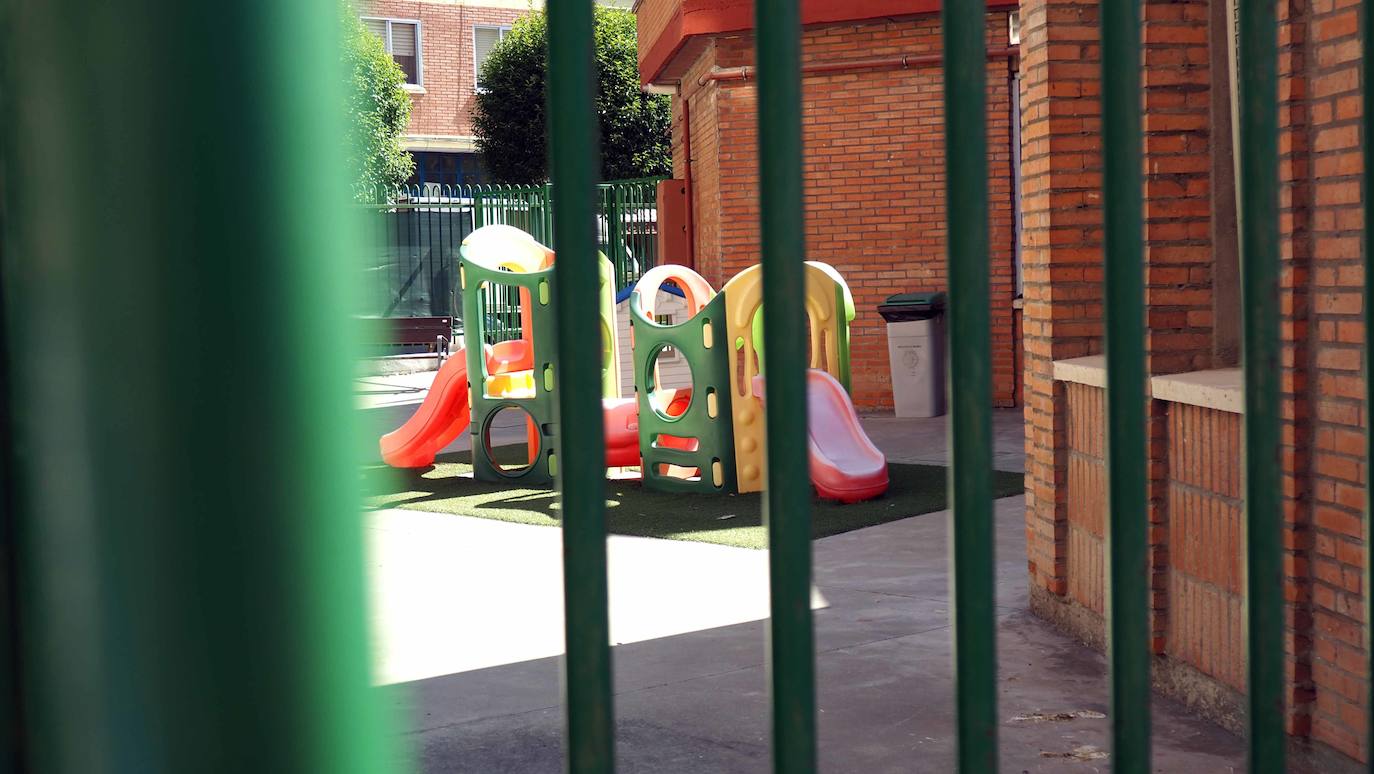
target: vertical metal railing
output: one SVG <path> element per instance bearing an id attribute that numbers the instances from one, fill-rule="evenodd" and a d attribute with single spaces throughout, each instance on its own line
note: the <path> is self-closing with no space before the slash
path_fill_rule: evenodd
<path id="1" fill-rule="evenodd" d="M 268 760 L 283 770 L 385 772 L 392 758 L 367 686 L 360 536 L 337 515 L 352 511 L 347 398 L 348 344 L 337 311 L 353 303 L 336 261 L 356 244 L 337 147 L 334 38 L 330 2 L 227 4 L 208 28 L 185 3 L 139 0 L 131 10 L 152 22 L 110 37 L 106 3 L 76 0 L 5 5 L 0 32 L 0 149 L 3 154 L 3 355 L 0 428 L 0 752 L 37 771 L 242 770 Z M 554 235 L 561 269 L 551 303 L 558 321 L 559 479 L 563 521 L 566 634 L 564 677 L 569 771 L 601 773 L 614 770 L 612 683 L 607 607 L 604 460 L 597 305 L 597 168 L 591 0 L 553 0 L 549 5 L 551 160 L 556 207 L 537 210 L 533 191 L 515 197 L 529 229 Z M 804 340 L 803 218 L 799 0 L 757 0 L 761 221 L 768 385 L 769 672 L 775 772 L 813 772 L 817 764 Z M 976 1 L 943 7 L 950 331 L 952 596 L 959 771 L 995 772 L 998 759 L 993 561 L 985 5 Z M 1139 0 L 1102 2 L 1109 472 L 1108 563 L 1114 769 L 1149 771 L 1149 578 L 1146 507 Z M 1283 772 L 1285 737 L 1280 401 L 1277 27 L 1274 0 L 1240 0 L 1240 99 L 1249 770 Z M 57 220 L 43 210 L 78 173 L 103 207 L 70 210 Z M 224 124 L 223 100 L 255 104 L 277 130 L 266 135 Z M 185 89 L 174 126 L 162 117 L 166 71 L 215 90 Z M 616 191 L 606 228 L 625 243 L 635 195 Z M 1363 61 L 1364 148 L 1374 147 L 1373 56 Z M 453 245 L 447 223 L 397 223 L 419 242 Z M 1374 339 L 1374 272 L 1367 270 L 1374 242 L 1365 228 L 1366 343 Z M 159 230 L 165 191 L 187 191 L 181 218 Z M 252 369 L 266 348 L 283 354 L 284 369 Z M 1364 223 L 1374 222 L 1374 183 L 1365 171 Z M 46 44 L 57 37 L 81 44 L 80 61 Z M 148 304 L 146 288 L 195 290 Z M 20 673 L 32 713 L 18 722 Z M 219 134 L 216 154 L 197 153 L 202 137 Z M 1367 0 L 1361 37 L 1374 40 Z M 1366 592 L 1365 637 L 1374 612 Z M 182 187 L 185 175 L 214 184 Z"/>
<path id="2" fill-rule="evenodd" d="M 474 228 L 494 224 L 510 225 L 524 230 L 545 244 L 552 243 L 552 186 L 468 185 L 429 185 L 377 189 L 359 209 L 369 215 L 368 252 L 363 255 L 364 292 L 360 314 L 383 317 L 446 316 L 459 320 L 462 313 L 456 295 L 458 250 L 462 241 Z M 645 271 L 657 264 L 657 178 L 606 182 L 597 188 L 598 245 L 614 263 L 618 290 L 633 285 Z M 490 307 L 497 311 L 497 322 L 490 327 L 491 343 L 514 337 L 500 333 L 516 305 L 512 293 L 491 297 Z"/>
<path id="3" fill-rule="evenodd" d="M 986 17 L 984 0 L 943 3 L 947 250 L 949 285 L 949 340 L 958 344 L 949 348 L 949 401 L 951 564 L 951 612 L 955 642 L 954 658 L 958 765 L 960 772 L 992 772 L 997 768 L 996 629 L 994 589 L 994 537 L 991 492 L 992 453 L 988 201 L 986 138 Z"/>
<path id="4" fill-rule="evenodd" d="M 764 370 L 768 375 L 766 390 L 766 485 L 764 511 L 769 543 L 770 612 L 768 667 L 772 701 L 773 771 L 797 773 L 816 771 L 815 668 L 810 588 L 811 580 L 811 495 L 808 472 L 807 400 L 804 370 L 808 361 L 805 338 L 797 333 L 807 329 L 801 299 L 805 298 L 804 260 L 805 256 L 802 156 L 801 35 L 799 0 L 756 0 L 757 37 L 760 233 L 763 279 L 763 305 L 768 314 L 764 330 Z"/>
<path id="5" fill-rule="evenodd" d="M 1105 429 L 1108 491 L 1106 521 L 1107 582 L 1106 617 L 1113 727 L 1112 754 L 1114 772 L 1150 773 L 1150 572 L 1148 546 L 1148 510 L 1146 410 L 1149 401 L 1145 354 L 1143 243 L 1142 239 L 1141 16 L 1140 0 L 1101 0 L 1103 168 L 1105 244 L 1104 257 L 1107 381 L 1107 421 Z"/>
<path id="6" fill-rule="evenodd" d="M 1280 353 L 1279 336 L 1277 30 L 1274 0 L 1239 0 L 1239 45 L 1241 274 L 1243 306 L 1244 430 L 1244 486 L 1246 561 L 1245 614 L 1247 629 L 1249 767 L 1252 772 L 1281 772 L 1285 769 L 1284 610 L 1280 444 Z"/>
<path id="7" fill-rule="evenodd" d="M 612 682 L 607 603 L 604 438 L 601 404 L 601 349 L 596 238 L 596 187 L 600 156 L 594 107 L 593 0 L 551 0 L 548 6 L 550 165 L 554 189 L 553 228 L 559 269 L 553 295 L 559 357 L 555 372 L 559 407 L 558 482 L 562 505 L 566 649 L 564 676 L 567 757 L 569 772 L 600 774 L 614 770 Z"/>
<path id="8" fill-rule="evenodd" d="M 398 758 L 369 678 L 363 555 L 355 467 L 361 445 L 349 394 L 354 273 L 362 233 L 349 202 L 336 0 L 245 0 L 214 7 L 164 0 L 0 3 L 0 132 L 6 373 L 14 378 L 3 412 L 14 427 L 0 473 L 7 519 L 15 522 L 20 621 L 0 637 L 19 646 L 25 710 L 23 771 L 86 772 L 198 771 L 387 772 Z M 75 180 L 90 205 L 62 206 Z M 71 47 L 66 53 L 46 42 L 56 35 Z"/>

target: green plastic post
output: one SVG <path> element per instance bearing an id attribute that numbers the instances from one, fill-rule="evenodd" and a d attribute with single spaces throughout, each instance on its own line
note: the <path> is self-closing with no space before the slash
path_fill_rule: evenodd
<path id="1" fill-rule="evenodd" d="M 557 267 L 526 273 L 510 272 L 484 266 L 470 259 L 465 246 L 460 247 L 465 350 L 467 358 L 471 406 L 470 430 L 474 477 L 484 481 L 520 483 L 524 485 L 543 485 L 553 482 L 558 414 L 556 387 L 546 383 L 545 374 L 554 374 L 559 364 L 554 311 Z M 488 328 L 487 296 L 482 287 L 484 283 L 523 289 L 529 292 L 533 345 L 533 374 L 534 392 L 531 397 L 502 397 L 486 390 L 488 374 L 483 346 Z M 537 459 L 528 467 L 503 471 L 492 457 L 486 441 L 493 419 L 504 408 L 519 408 L 528 413 L 538 429 L 539 445 Z"/>

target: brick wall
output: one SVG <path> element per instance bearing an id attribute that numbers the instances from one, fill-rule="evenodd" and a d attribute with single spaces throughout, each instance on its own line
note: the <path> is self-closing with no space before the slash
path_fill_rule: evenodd
<path id="1" fill-rule="evenodd" d="M 1024 408 L 1026 423 L 1027 551 L 1031 588 L 1056 596 L 1067 594 L 1067 463 L 1063 385 L 1053 379 L 1053 362 L 1101 352 L 1101 187 L 1098 14 L 1097 3 L 1090 0 L 1025 0 L 1021 7 L 1022 180 L 1024 331 Z"/>
<path id="2" fill-rule="evenodd" d="M 1362 737 L 1367 715 L 1362 624 L 1366 406 L 1363 400 L 1363 293 L 1357 12 L 1351 0 L 1280 1 L 1280 285 L 1282 480 L 1284 523 L 1288 729 L 1347 755 L 1366 760 Z M 1023 133 L 1028 555 L 1033 607 L 1100 642 L 1099 573 L 1091 557 L 1094 517 L 1078 511 L 1102 508 L 1100 485 L 1082 445 L 1084 408 L 1071 387 L 1052 381 L 1053 362 L 1101 351 L 1100 147 L 1097 135 L 1096 4 L 1082 0 L 1029 0 L 1022 5 Z M 1224 190 L 1230 181 L 1215 179 L 1218 145 L 1206 2 L 1146 0 L 1144 27 L 1145 229 L 1150 373 L 1165 374 L 1228 365 L 1218 331 L 1238 320 L 1222 318 L 1226 292 L 1213 190 Z M 1151 526 L 1156 652 L 1215 681 L 1217 693 L 1235 705 L 1243 682 L 1243 659 L 1239 463 L 1243 454 L 1239 415 L 1156 401 L 1150 409 Z"/>
<path id="3" fill-rule="evenodd" d="M 1286 22 L 1283 36 L 1286 141 L 1281 144 L 1288 182 L 1283 199 L 1287 270 L 1309 285 L 1296 289 L 1285 313 L 1293 318 L 1294 357 L 1290 390 L 1305 394 L 1291 415 L 1303 431 L 1294 437 L 1294 467 L 1311 471 L 1304 498 L 1310 500 L 1311 526 L 1299 534 L 1310 558 L 1312 736 L 1352 756 L 1368 759 L 1363 737 L 1368 709 L 1362 638 L 1362 510 L 1368 473 L 1362 444 L 1368 415 L 1363 399 L 1362 352 L 1363 273 L 1360 241 L 1362 237 L 1359 67 L 1362 55 L 1357 35 L 1357 4 L 1343 0 L 1316 0 L 1310 3 L 1280 2 Z"/>
<path id="4" fill-rule="evenodd" d="M 1098 616 L 1104 615 L 1105 582 L 1104 546 L 1106 502 L 1104 432 L 1105 393 L 1101 388 L 1069 382 L 1064 387 L 1067 399 L 1065 403 L 1067 454 L 1067 533 L 1066 556 L 1069 597 Z"/>
<path id="5" fill-rule="evenodd" d="M 852 327 L 851 352 L 855 402 L 863 409 L 892 407 L 885 326 L 875 307 L 892 292 L 946 289 L 942 82 L 937 65 L 904 69 L 808 75 L 803 83 L 808 258 L 835 264 L 854 292 L 858 315 Z M 755 87 L 752 81 L 701 81 L 711 68 L 752 65 L 752 35 L 736 34 L 716 37 L 689 69 L 674 108 L 675 173 L 692 177 L 696 268 L 716 286 L 759 260 L 757 187 Z M 997 405 L 1011 405 L 1016 384 L 1013 362 L 1014 233 L 1012 193 L 1010 71 L 1006 58 L 988 63 L 988 120 L 994 393 Z M 937 54 L 940 50 L 937 17 L 812 27 L 803 36 L 803 64 L 906 54 Z M 1007 46 L 1006 12 L 988 14 L 989 48 Z M 688 171 L 682 127 L 684 109 L 691 114 L 691 167 Z"/>
<path id="6" fill-rule="evenodd" d="M 1210 154 L 1210 73 L 1206 0 L 1146 0 L 1141 38 L 1144 49 L 1142 124 L 1147 162 L 1144 184 L 1144 228 L 1148 317 L 1147 355 L 1151 373 L 1159 374 L 1212 368 L 1212 277 Z"/>
<path id="7" fill-rule="evenodd" d="M 414 135 L 472 137 L 471 112 L 475 104 L 475 75 L 473 53 L 475 26 L 494 26 L 509 25 L 530 11 L 521 7 L 491 7 L 411 0 L 361 0 L 358 6 L 360 15 L 401 19 L 418 19 L 421 24 L 421 52 L 423 93 L 412 93 L 413 108 L 407 133 Z"/>
<path id="8" fill-rule="evenodd" d="M 1233 452 L 1240 445 L 1240 415 L 1180 403 L 1167 404 L 1168 462 L 1168 603 L 1165 653 L 1238 690 L 1245 689 L 1244 631 L 1242 618 L 1243 590 L 1240 457 Z"/>

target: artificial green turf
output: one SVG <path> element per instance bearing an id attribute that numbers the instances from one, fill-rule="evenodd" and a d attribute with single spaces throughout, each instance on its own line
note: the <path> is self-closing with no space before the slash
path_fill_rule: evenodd
<path id="1" fill-rule="evenodd" d="M 462 515 L 526 524 L 558 526 L 557 494 L 550 489 L 519 487 L 473 480 L 470 452 L 441 455 L 431 469 L 398 470 L 379 465 L 362 471 L 368 506 L 376 508 L 400 508 Z M 637 479 L 607 481 L 607 521 L 609 533 L 713 543 L 759 549 L 766 547 L 766 533 L 762 523 L 759 493 L 732 495 L 689 495 L 646 491 Z M 813 503 L 813 538 L 820 538 L 911 516 L 942 510 L 946 507 L 946 471 L 945 467 L 889 463 L 890 489 L 884 497 L 849 505 L 820 500 Z M 1023 491 L 1023 478 L 1019 473 L 994 472 L 993 497 L 1009 496 Z M 503 448 L 497 457 L 521 458 L 524 446 Z"/>

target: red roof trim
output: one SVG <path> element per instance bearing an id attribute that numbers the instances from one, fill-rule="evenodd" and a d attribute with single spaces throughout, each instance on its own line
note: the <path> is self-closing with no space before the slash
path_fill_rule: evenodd
<path id="1" fill-rule="evenodd" d="M 681 0 L 671 18 L 657 38 L 648 47 L 640 64 L 641 81 L 644 85 L 653 82 L 691 37 L 749 30 L 753 28 L 754 9 L 752 0 Z M 802 0 L 802 25 L 809 25 L 937 13 L 940 9 L 940 0 Z M 986 0 L 989 9 L 1016 7 L 1020 0 Z"/>

